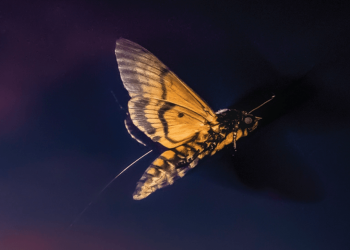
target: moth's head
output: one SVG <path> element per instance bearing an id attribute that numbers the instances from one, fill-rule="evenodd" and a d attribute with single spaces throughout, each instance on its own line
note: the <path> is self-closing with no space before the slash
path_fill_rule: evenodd
<path id="1" fill-rule="evenodd" d="M 258 125 L 258 121 L 262 119 L 263 118 L 255 116 L 251 113 L 254 111 L 258 109 L 264 105 L 272 100 L 275 96 L 276 95 L 272 95 L 272 97 L 268 100 L 263 103 L 249 112 L 243 111 L 242 112 L 242 125 L 241 123 L 243 135 L 241 136 L 245 136 L 256 129 Z"/>
<path id="2" fill-rule="evenodd" d="M 259 120 L 263 119 L 260 117 L 255 116 L 252 114 L 245 111 L 242 111 L 241 118 L 241 120 L 239 124 L 239 127 L 242 131 L 242 136 L 246 136 L 257 128 Z"/>

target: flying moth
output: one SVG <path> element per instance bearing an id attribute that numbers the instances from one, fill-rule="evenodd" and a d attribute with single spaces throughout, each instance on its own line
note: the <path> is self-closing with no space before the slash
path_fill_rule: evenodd
<path id="1" fill-rule="evenodd" d="M 137 134 L 133 133 L 132 126 L 135 126 L 153 141 L 162 144 L 167 150 L 154 160 L 146 170 L 137 184 L 133 199 L 137 200 L 144 199 L 156 190 L 173 184 L 176 179 L 183 177 L 188 171 L 196 166 L 199 160 L 208 155 L 212 155 L 231 143 L 236 150 L 236 140 L 246 136 L 257 128 L 260 117 L 254 116 L 252 112 L 263 105 L 271 99 L 249 112 L 232 109 L 225 109 L 213 112 L 207 103 L 202 99 L 187 85 L 156 57 L 150 52 L 141 46 L 126 39 L 121 38 L 116 41 L 115 53 L 121 78 L 124 86 L 130 95 L 130 99 L 128 103 L 128 117 L 125 123 L 127 129 L 132 137 L 142 143 L 138 138 Z"/>

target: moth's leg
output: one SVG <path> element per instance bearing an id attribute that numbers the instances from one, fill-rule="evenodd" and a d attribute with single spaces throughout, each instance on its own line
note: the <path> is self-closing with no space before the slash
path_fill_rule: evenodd
<path id="1" fill-rule="evenodd" d="M 235 153 L 237 151 L 236 147 L 237 133 L 235 130 L 233 133 L 233 147 Z"/>

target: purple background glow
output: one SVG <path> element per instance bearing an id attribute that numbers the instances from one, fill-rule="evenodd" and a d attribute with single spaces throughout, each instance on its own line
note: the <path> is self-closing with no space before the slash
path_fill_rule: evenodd
<path id="1" fill-rule="evenodd" d="M 221 249 L 255 250 L 268 249 L 298 250 L 303 249 L 350 249 L 349 152 L 350 37 L 349 6 L 340 1 L 281 1 L 241 1 L 229 4 L 224 1 L 178 3 L 173 1 L 37 1 L 5 0 L 0 3 L 0 249 L 10 250 L 111 249 Z M 127 101 L 127 93 L 122 87 L 114 55 L 115 40 L 120 37 L 135 41 L 152 52 L 198 93 L 215 110 L 229 107 L 261 90 L 283 92 L 295 83 L 301 93 L 311 90 L 306 99 L 299 106 L 283 109 L 281 115 L 260 128 L 250 137 L 238 142 L 238 156 L 232 159 L 228 150 L 201 161 L 193 171 L 172 186 L 159 191 L 142 201 L 131 200 L 137 180 L 158 153 L 153 153 L 138 163 L 106 190 L 71 229 L 66 229 L 81 211 L 117 173 L 148 150 L 129 137 L 123 122 L 124 117 L 110 92 L 114 90 L 123 106 Z M 272 102 L 269 106 L 271 115 L 280 108 Z M 250 111 L 260 100 L 243 107 Z"/>

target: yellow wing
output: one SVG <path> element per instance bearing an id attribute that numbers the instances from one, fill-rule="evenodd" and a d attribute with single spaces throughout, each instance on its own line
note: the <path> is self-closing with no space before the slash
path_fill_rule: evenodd
<path id="1" fill-rule="evenodd" d="M 216 123 L 216 115 L 206 103 L 189 87 L 183 82 L 149 51 L 137 44 L 125 39 L 117 39 L 115 52 L 122 81 L 131 98 L 128 104 L 131 119 L 136 126 L 154 141 L 158 142 L 168 148 L 174 148 L 188 141 L 201 131 L 208 131 L 211 124 Z"/>

